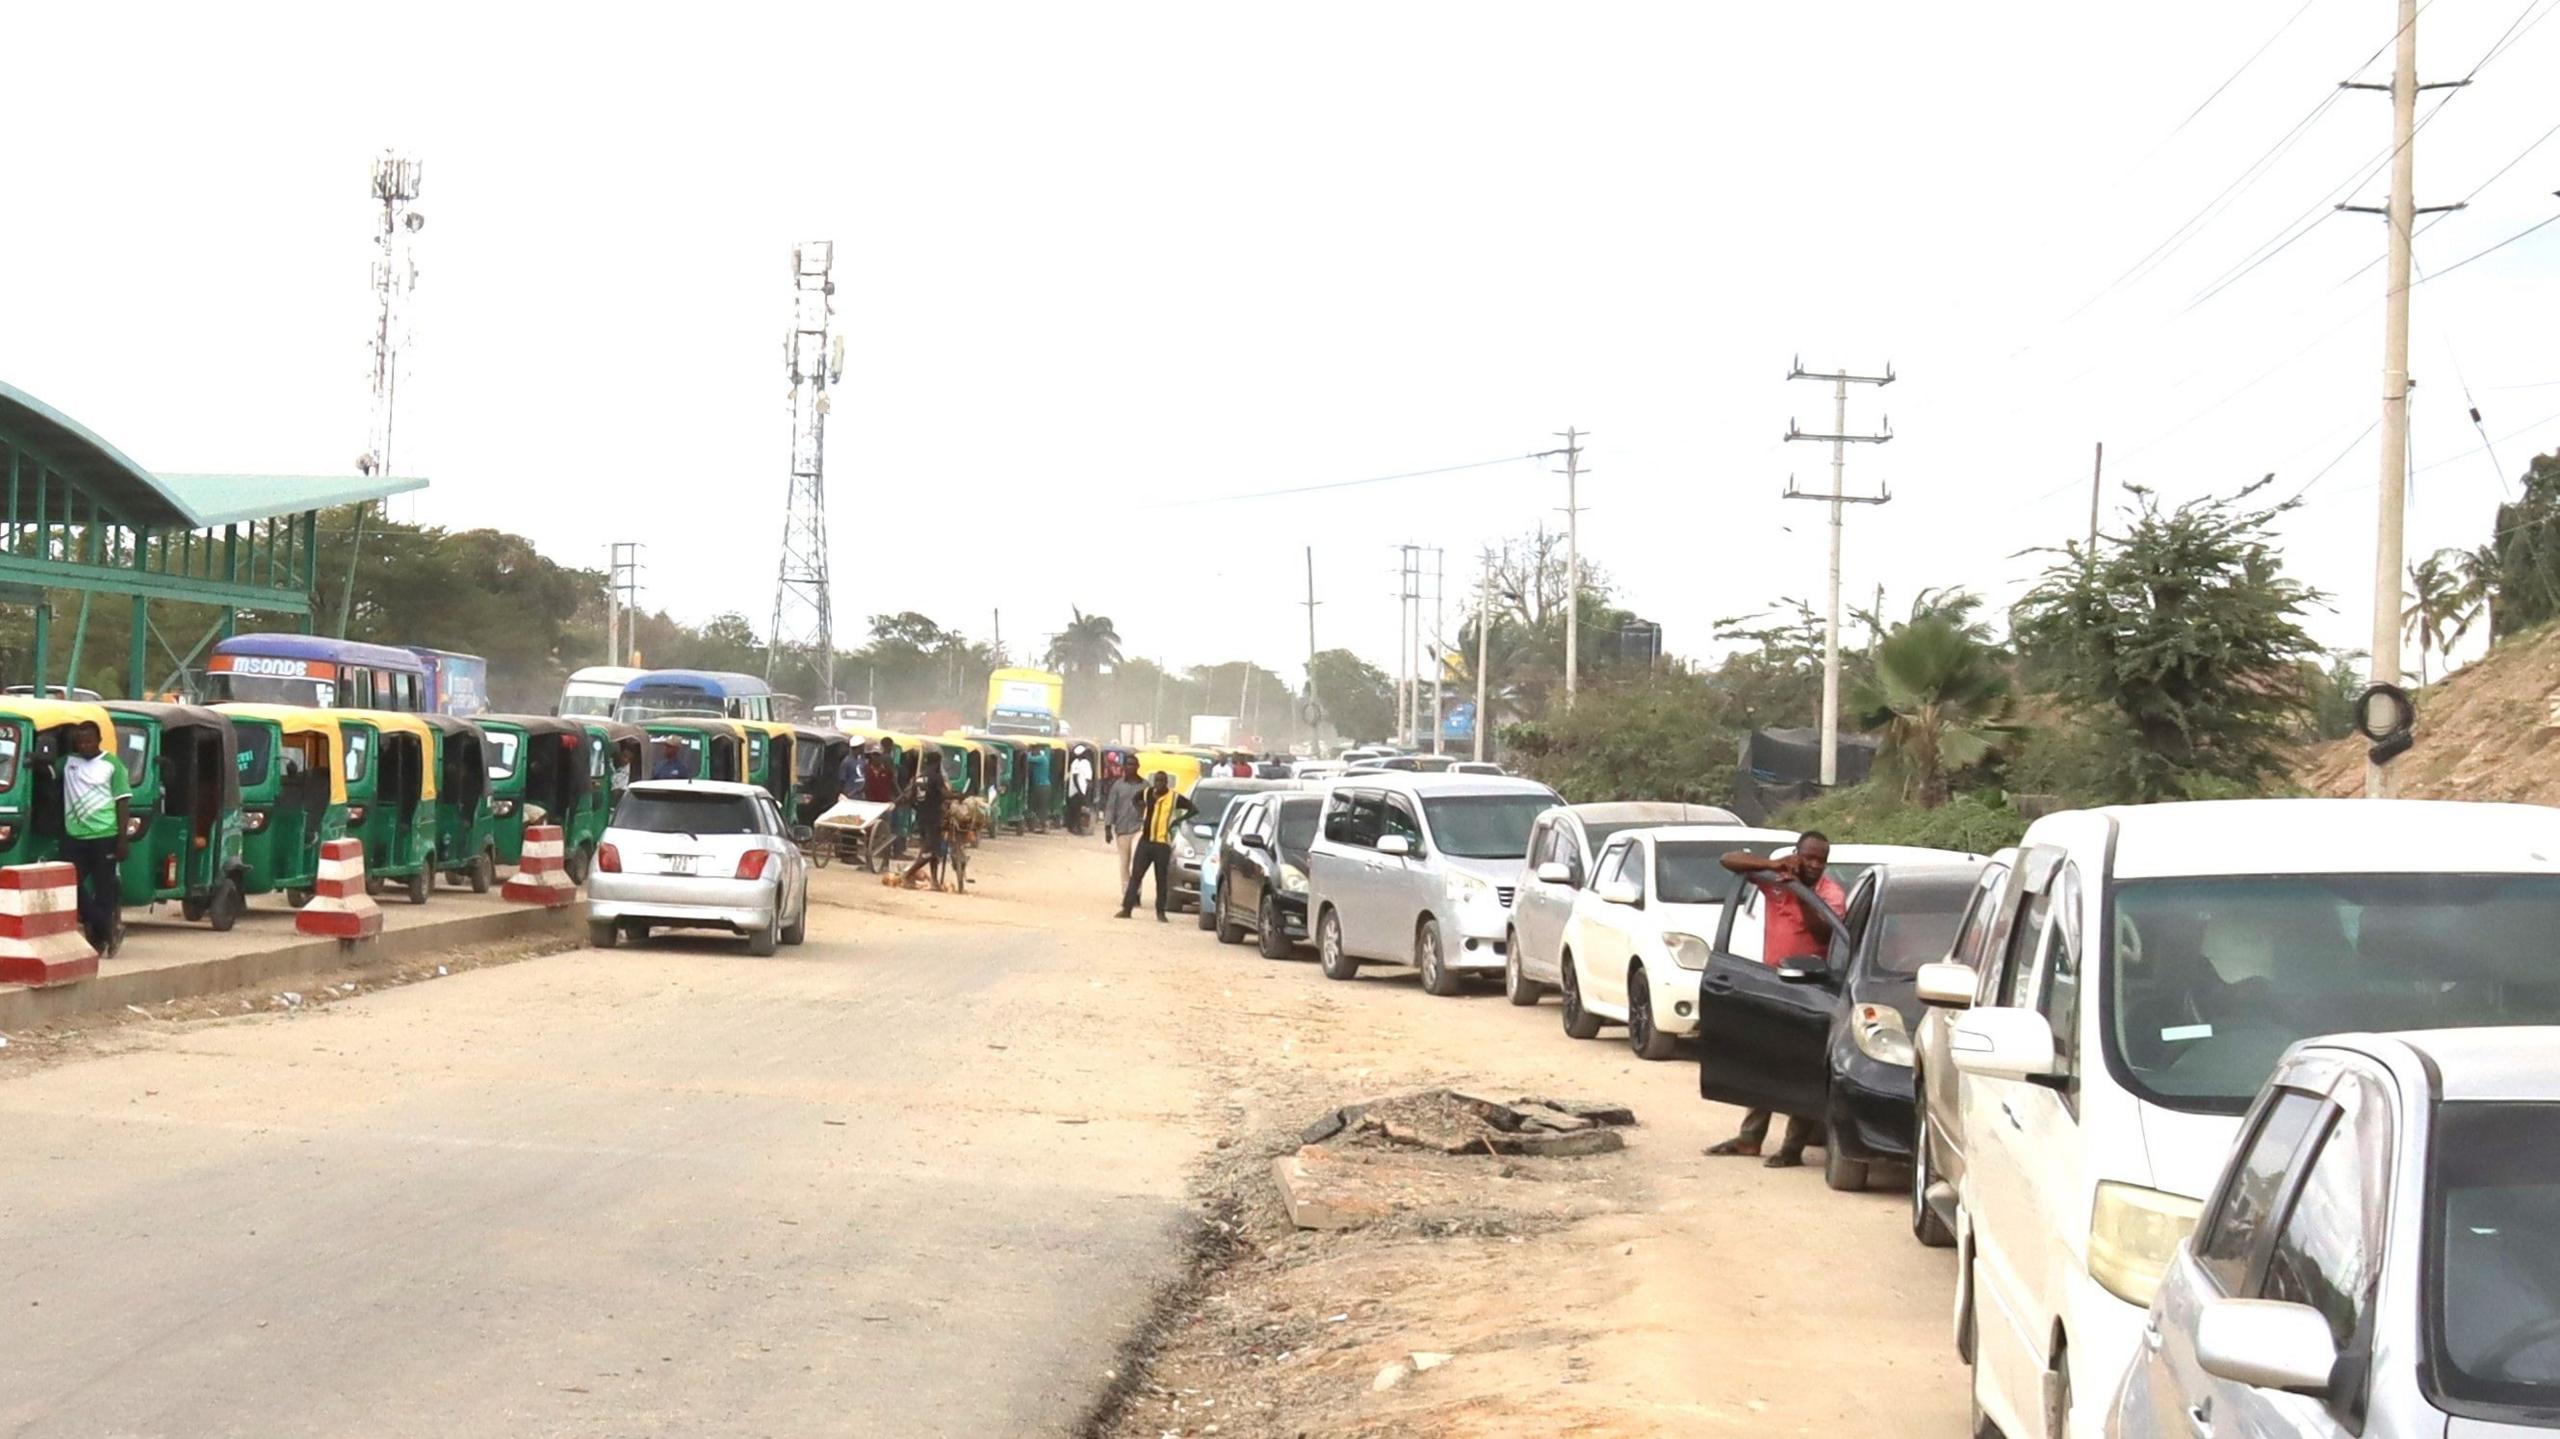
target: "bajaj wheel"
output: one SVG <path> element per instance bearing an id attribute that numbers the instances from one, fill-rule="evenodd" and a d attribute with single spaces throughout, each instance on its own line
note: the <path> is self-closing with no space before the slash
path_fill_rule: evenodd
<path id="1" fill-rule="evenodd" d="M 473 863 L 468 872 L 468 883 L 472 893 L 485 895 L 495 886 L 497 861 L 493 850 L 484 849 Z"/>
<path id="2" fill-rule="evenodd" d="M 289 906 L 297 910 L 308 905 L 314 897 L 314 891 L 307 888 L 288 888 L 285 893 Z"/>
<path id="3" fill-rule="evenodd" d="M 409 902 L 414 905 L 422 905 L 428 902 L 433 886 L 434 874 L 431 859 L 406 878 L 406 891 Z"/>
<path id="4" fill-rule="evenodd" d="M 574 886 L 583 886 L 591 867 L 592 851 L 589 847 L 582 846 L 569 850 L 563 868 Z"/>
<path id="5" fill-rule="evenodd" d="M 207 905 L 206 918 L 211 929 L 216 933 L 229 932 L 245 909 L 245 898 L 236 879 L 225 877 L 217 882 Z"/>

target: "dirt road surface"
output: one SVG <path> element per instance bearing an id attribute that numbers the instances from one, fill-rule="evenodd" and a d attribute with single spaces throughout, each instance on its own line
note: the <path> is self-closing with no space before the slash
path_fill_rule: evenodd
<path id="1" fill-rule="evenodd" d="M 970 897 L 893 893 L 841 869 L 820 875 L 810 944 L 762 962 L 710 939 L 538 958 L 288 1012 L 184 1023 L 136 1022 L 67 1047 L 0 1050 L 1 1435 L 674 1434 L 1046 1435 L 1961 1434 L 1964 1390 L 1945 1335 L 1948 1260 L 1911 1244 L 1895 1197 L 1830 1195 L 1817 1177 L 1699 1156 L 1734 1116 L 1695 1100 L 1693 1070 L 1562 1038 L 1552 1005 L 1515 1011 L 1493 995 L 1434 1000 L 1396 969 L 1346 985 L 1175 925 L 1110 919 L 1111 856 L 1099 843 L 1052 836 L 990 843 Z M 1640 1117 L 1626 1152 L 1580 1160 L 1451 1161 L 1429 1203 L 1353 1234 L 1296 1233 L 1277 1212 L 1269 1166 L 1326 1107 L 1428 1082 L 1622 1101 Z"/>

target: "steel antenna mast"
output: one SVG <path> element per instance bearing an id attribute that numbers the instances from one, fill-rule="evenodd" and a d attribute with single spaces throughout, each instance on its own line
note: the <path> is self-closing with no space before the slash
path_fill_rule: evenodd
<path id="1" fill-rule="evenodd" d="M 830 410 L 829 387 L 842 379 L 843 340 L 831 332 L 833 304 L 832 241 L 806 241 L 793 250 L 794 318 L 785 342 L 792 414 L 791 471 L 767 660 L 768 680 L 786 648 L 812 651 L 825 700 L 836 701 L 824 467 L 824 427 Z"/>

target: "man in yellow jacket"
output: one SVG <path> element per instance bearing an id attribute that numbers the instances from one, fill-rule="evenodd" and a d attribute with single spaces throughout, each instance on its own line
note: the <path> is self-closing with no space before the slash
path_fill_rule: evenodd
<path id="1" fill-rule="evenodd" d="M 1140 801 L 1137 837 L 1118 918 L 1129 918 L 1138 904 L 1146 875 L 1152 870 L 1155 878 L 1155 914 L 1159 922 L 1167 922 L 1167 909 L 1171 890 L 1172 826 L 1197 811 L 1191 800 L 1172 789 L 1170 775 L 1160 770 L 1151 776 L 1144 798 Z"/>

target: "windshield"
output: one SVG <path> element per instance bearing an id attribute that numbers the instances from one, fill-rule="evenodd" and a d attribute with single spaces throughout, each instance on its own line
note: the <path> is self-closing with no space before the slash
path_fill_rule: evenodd
<path id="1" fill-rule="evenodd" d="M 1279 847 L 1284 855 L 1304 855 L 1310 849 L 1317 832 L 1322 806 L 1321 798 L 1293 798 L 1282 803 L 1279 819 Z"/>
<path id="2" fill-rule="evenodd" d="M 662 833 L 737 835 L 759 833 L 753 801 L 737 794 L 634 790 L 627 793 L 614 814 L 613 827 L 618 829 Z"/>
<path id="3" fill-rule="evenodd" d="M 1656 843 L 1656 895 L 1661 902 L 1679 904 L 1723 904 L 1731 898 L 1738 880 L 1721 866 L 1721 857 L 1730 851 L 1724 846 L 1701 842 Z M 1625 826 L 1610 826 L 1612 832 Z"/>
<path id="4" fill-rule="evenodd" d="M 1539 815 L 1557 802 L 1550 793 L 1426 797 L 1421 802 L 1434 844 L 1443 854 L 1471 859 L 1518 859 L 1526 857 L 1530 833 Z"/>
<path id="5" fill-rule="evenodd" d="M 268 782 L 277 740 L 277 732 L 259 724 L 234 725 L 236 744 L 236 760 L 240 785 L 245 789 L 261 786 Z"/>
<path id="6" fill-rule="evenodd" d="M 485 749 L 489 779 L 499 781 L 512 778 L 516 773 L 521 736 L 510 732 L 492 730 L 485 733 Z"/>
<path id="7" fill-rule="evenodd" d="M 1904 977 L 1915 975 L 1919 966 L 1946 958 L 1975 885 L 1970 877 L 1954 884 L 1887 884 L 1877 922 L 1881 924 L 1869 964 L 1870 973 Z"/>
<path id="8" fill-rule="evenodd" d="M 2551 1318 L 2560 1308 L 2560 1261 L 2548 1241 L 2560 1219 L 2560 1105 L 2545 1103 L 2445 1103 L 2437 1111 L 2430 1168 L 2428 1340 L 2434 1386 L 2446 1399 L 2545 1412 L 2560 1404 L 2560 1326 Z"/>
<path id="9" fill-rule="evenodd" d="M 369 774 L 369 763 L 372 746 L 372 735 L 360 728 L 350 728 L 344 734 L 344 778 L 351 785 L 361 785 Z"/>
<path id="10" fill-rule="evenodd" d="M 117 736 L 118 756 L 129 785 L 140 786 L 149 762 L 151 740 L 150 733 L 137 724 L 128 723 L 119 729 Z"/>
<path id="11" fill-rule="evenodd" d="M 588 717 L 611 718 L 618 696 L 612 693 L 586 694 L 564 694 L 558 713 L 565 717 Z"/>
<path id="12" fill-rule="evenodd" d="M 2182 878 L 2124 882 L 2113 905 L 2107 1027 L 2110 1058 L 2138 1093 L 2171 1107 L 2241 1113 L 2287 1045 L 2325 1033 L 2560 1023 L 2560 966 L 2550 958 L 2550 937 L 2560 930 L 2560 875 L 2382 874 Z"/>
<path id="13" fill-rule="evenodd" d="M 702 694 L 660 691 L 636 695 L 626 694 L 616 703 L 615 717 L 626 722 L 639 724 L 666 717 L 723 717 L 726 713 L 720 699 Z"/>
<path id="14" fill-rule="evenodd" d="M 274 704 L 296 707 L 333 707 L 337 700 L 337 685 L 333 682 L 302 677 L 279 677 L 225 672 L 205 675 L 209 704 L 231 702 Z"/>

